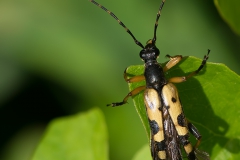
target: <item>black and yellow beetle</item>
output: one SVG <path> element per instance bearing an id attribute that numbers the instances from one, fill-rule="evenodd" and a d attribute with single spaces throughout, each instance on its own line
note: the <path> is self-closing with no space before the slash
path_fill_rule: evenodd
<path id="1" fill-rule="evenodd" d="M 156 61 L 160 53 L 159 49 L 155 46 L 156 38 L 156 34 L 158 23 L 165 0 L 162 0 L 158 11 L 154 29 L 154 37 L 148 41 L 145 47 L 138 41 L 127 27 L 110 11 L 93 0 L 89 0 L 93 3 L 104 10 L 117 20 L 120 25 L 129 33 L 134 40 L 136 44 L 142 48 L 140 52 L 140 57 L 145 63 L 145 68 L 144 75 L 135 76 L 131 78 L 127 78 L 127 74 L 125 69 L 124 75 L 124 79 L 129 83 L 137 82 L 145 80 L 146 81 L 146 85 L 138 87 L 133 90 L 124 98 L 122 102 L 112 103 L 108 105 L 113 107 L 122 105 L 126 103 L 129 97 L 139 94 L 142 91 L 144 91 L 144 101 L 151 131 L 151 153 L 153 160 L 178 160 L 183 159 L 181 148 L 182 146 L 185 151 L 189 160 L 199 160 L 197 159 L 210 160 L 209 155 L 205 152 L 198 150 L 197 148 L 200 143 L 201 136 L 196 127 L 187 120 L 183 112 L 177 89 L 172 83 L 178 83 L 183 82 L 195 75 L 205 66 L 210 51 L 205 55 L 199 68 L 187 76 L 169 78 L 171 79 L 166 79 L 164 73 L 181 61 L 182 57 L 181 55 L 173 56 L 167 55 L 169 62 L 163 67 Z M 189 131 L 197 140 L 197 144 L 193 147 L 189 140 Z"/>

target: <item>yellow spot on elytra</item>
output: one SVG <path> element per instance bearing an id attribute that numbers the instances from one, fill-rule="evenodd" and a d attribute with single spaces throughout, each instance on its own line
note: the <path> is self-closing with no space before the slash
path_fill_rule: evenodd
<path id="1" fill-rule="evenodd" d="M 177 131 L 178 135 L 186 135 L 188 133 L 188 129 L 185 127 L 179 126 L 177 118 L 183 111 L 182 112 L 182 107 L 179 99 L 178 96 L 177 88 L 171 83 L 169 83 L 165 85 L 162 90 L 162 94 L 165 105 L 170 107 L 169 108 L 168 111 L 175 126 Z M 173 96 L 177 101 L 177 103 L 173 103 L 171 99 L 172 99 Z"/>
<path id="2" fill-rule="evenodd" d="M 154 120 L 157 124 L 159 128 L 159 130 L 153 137 L 154 141 L 161 142 L 163 139 L 164 141 L 163 124 L 162 117 L 162 113 L 159 109 L 161 106 L 161 99 L 160 101 L 159 96 L 156 90 L 152 89 L 146 89 L 144 93 L 144 101 L 146 106 L 148 118 L 151 120 Z"/>
<path id="3" fill-rule="evenodd" d="M 189 154 L 193 149 L 192 145 L 190 143 L 186 145 L 185 144 L 184 148 L 187 154 Z"/>
<path id="4" fill-rule="evenodd" d="M 160 142 L 164 140 L 164 134 L 162 128 L 160 128 L 158 133 L 153 136 L 154 141 Z"/>
<path id="5" fill-rule="evenodd" d="M 158 153 L 158 157 L 161 159 L 166 159 L 166 152 L 164 151 L 159 151 Z"/>

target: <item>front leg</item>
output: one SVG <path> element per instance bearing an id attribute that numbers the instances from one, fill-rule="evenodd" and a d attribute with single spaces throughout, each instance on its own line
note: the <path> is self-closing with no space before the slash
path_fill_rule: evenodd
<path id="1" fill-rule="evenodd" d="M 145 80 L 145 76 L 144 75 L 140 75 L 129 78 L 128 77 L 126 71 L 128 69 L 125 69 L 124 74 L 124 78 L 127 83 L 139 82 Z"/>
<path id="2" fill-rule="evenodd" d="M 177 83 L 185 82 L 186 80 L 199 73 L 205 65 L 209 57 L 210 50 L 209 49 L 207 55 L 205 55 L 203 59 L 201 64 L 198 69 L 189 74 L 189 75 L 181 77 L 174 77 L 169 79 L 168 82 Z M 171 61 L 170 59 L 169 63 Z"/>
<path id="3" fill-rule="evenodd" d="M 165 65 L 163 69 L 164 71 L 165 72 L 174 66 L 181 61 L 182 57 L 181 55 L 177 55 L 172 57 L 173 56 L 167 55 L 165 56 L 169 58 L 170 58 L 170 59 L 166 65 Z"/>

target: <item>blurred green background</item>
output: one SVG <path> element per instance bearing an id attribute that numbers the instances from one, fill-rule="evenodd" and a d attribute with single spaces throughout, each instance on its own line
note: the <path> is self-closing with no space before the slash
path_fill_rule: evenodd
<path id="1" fill-rule="evenodd" d="M 121 101 L 128 91 L 127 85 L 123 79 L 123 70 L 130 65 L 143 64 L 139 57 L 140 47 L 134 44 L 133 40 L 115 20 L 102 10 L 86 0 L 71 0 L 67 1 L 59 0 L 0 0 L 0 7 L 0 117 L 1 121 L 0 144 L 0 159 L 12 160 L 16 159 L 21 160 L 29 159 L 40 139 L 48 122 L 53 118 L 87 110 L 95 106 L 100 107 L 105 115 L 109 133 L 110 159 L 118 160 L 131 159 L 135 152 L 147 143 L 147 137 L 140 120 L 134 108 L 131 100 L 124 107 L 112 108 L 106 107 L 107 103 Z M 159 23 L 157 45 L 161 51 L 159 62 L 168 61 L 163 57 L 167 54 L 174 55 L 181 54 L 185 56 L 191 55 L 201 58 L 207 53 L 207 49 L 211 49 L 209 62 L 224 63 L 239 75 L 240 71 L 239 63 L 240 39 L 232 31 L 219 15 L 212 1 L 206 0 L 185 1 L 167 0 L 164 7 Z M 99 0 L 98 2 L 116 14 L 133 33 L 137 39 L 144 44 L 149 39 L 153 37 L 153 29 L 157 11 L 161 0 L 148 0 L 115 1 Z"/>

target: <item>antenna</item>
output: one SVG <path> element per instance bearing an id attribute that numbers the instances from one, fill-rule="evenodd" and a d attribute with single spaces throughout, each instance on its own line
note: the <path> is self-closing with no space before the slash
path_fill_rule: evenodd
<path id="1" fill-rule="evenodd" d="M 164 5 L 165 1 L 166 0 L 162 0 L 162 1 L 159 8 L 157 15 L 155 24 L 154 29 L 154 36 L 152 40 L 152 43 L 155 44 L 157 38 L 156 37 L 156 33 L 158 25 L 158 21 L 161 15 L 161 11 Z"/>
<path id="2" fill-rule="evenodd" d="M 116 15 L 103 6 L 99 4 L 95 1 L 93 0 L 88 0 L 99 7 L 109 14 L 116 20 L 117 20 L 120 25 L 124 28 L 125 28 L 126 32 L 130 34 L 136 44 L 142 48 L 144 48 L 144 46 L 138 41 L 127 27 L 118 19 Z M 155 25 L 155 31 L 156 29 L 156 23 Z"/>

